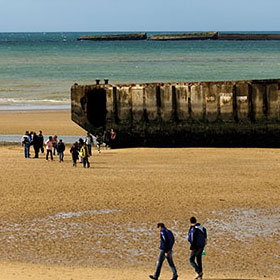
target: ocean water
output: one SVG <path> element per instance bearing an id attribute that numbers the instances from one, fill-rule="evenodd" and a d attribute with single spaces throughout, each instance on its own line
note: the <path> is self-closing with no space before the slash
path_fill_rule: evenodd
<path id="1" fill-rule="evenodd" d="M 38 106 L 38 104 L 48 106 L 53 105 L 58 106 L 70 104 L 70 88 L 76 82 L 80 84 L 94 84 L 96 78 L 102 79 L 107 78 L 112 83 L 184 81 L 235 80 L 257 79 L 280 78 L 280 41 L 213 41 L 209 40 L 203 41 L 76 41 L 79 36 L 97 33 L 0 33 L 0 109 L 19 105 Z"/>

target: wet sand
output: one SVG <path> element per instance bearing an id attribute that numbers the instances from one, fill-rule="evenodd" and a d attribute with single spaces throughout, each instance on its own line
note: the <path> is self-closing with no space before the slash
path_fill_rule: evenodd
<path id="1" fill-rule="evenodd" d="M 98 156 L 96 149 L 90 160 L 93 166 L 89 169 L 85 169 L 79 164 L 77 168 L 73 168 L 68 146 L 64 163 L 46 161 L 42 156 L 38 159 L 24 159 L 22 146 L 0 146 L 0 178 L 1 190 L 0 219 L 0 263 L 1 279 L 63 279 L 148 279 L 148 275 L 154 272 L 158 252 L 159 240 L 156 223 L 163 222 L 174 231 L 176 239 L 174 250 L 174 259 L 180 279 L 193 279 L 195 274 L 188 263 L 188 253 L 187 234 L 189 217 L 195 215 L 208 229 L 209 239 L 204 260 L 205 279 L 278 279 L 280 271 L 279 259 L 280 245 L 279 239 L 280 227 L 280 190 L 279 186 L 280 172 L 279 149 L 149 149 L 143 148 L 133 149 L 105 150 Z M 6 129 L 7 133 L 17 133 L 34 119 L 34 131 L 39 123 L 43 131 L 52 134 L 61 129 L 56 123 L 65 122 L 64 134 L 73 135 L 77 126 L 67 119 L 70 114 L 63 112 L 54 112 L 46 115 L 33 112 L 20 117 L 20 113 L 14 113 L 20 122 L 11 121 L 11 116 L 5 120 L 12 122 L 11 130 Z M 165 262 L 160 279 L 171 279 L 171 271 Z M 42 115 L 55 120 L 60 116 L 60 122 L 53 122 L 51 127 L 48 122 L 42 123 Z M 1 124 L 5 123 L 2 118 L 5 113 L 0 115 Z M 26 120 L 20 123 L 21 118 Z"/>
<path id="2" fill-rule="evenodd" d="M 42 130 L 44 135 L 84 135 L 85 131 L 76 124 L 71 121 L 71 114 L 69 110 L 61 111 L 57 110 L 55 111 L 21 111 L 23 112 L 15 111 L 0 111 L 0 134 L 24 134 L 26 130 L 38 132 L 40 130 Z"/>

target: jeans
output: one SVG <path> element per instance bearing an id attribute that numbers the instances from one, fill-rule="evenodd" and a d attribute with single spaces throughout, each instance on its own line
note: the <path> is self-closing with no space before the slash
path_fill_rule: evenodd
<path id="1" fill-rule="evenodd" d="M 48 160 L 48 156 L 50 153 L 51 160 L 53 160 L 52 150 L 48 150 L 47 148 L 46 160 Z"/>
<path id="2" fill-rule="evenodd" d="M 25 158 L 29 158 L 30 156 L 30 145 L 28 144 L 24 144 L 24 154 Z"/>
<path id="3" fill-rule="evenodd" d="M 160 250 L 156 267 L 156 271 L 154 275 L 155 278 L 159 278 L 161 270 L 162 265 L 165 259 L 166 257 L 167 259 L 168 263 L 173 273 L 173 279 L 175 279 L 179 276 L 177 276 L 177 271 L 173 261 L 172 255 L 172 251 L 171 249 L 168 253 L 168 255 L 169 256 L 165 257 L 165 253 L 164 250 Z"/>
<path id="4" fill-rule="evenodd" d="M 64 153 L 62 152 L 57 153 L 59 154 L 59 161 L 62 162 L 64 157 Z"/>
<path id="5" fill-rule="evenodd" d="M 201 273 L 202 273 L 202 253 L 204 248 L 193 249 L 190 255 L 189 260 L 190 263 L 198 274 Z M 196 263 L 195 261 L 196 258 Z"/>
<path id="6" fill-rule="evenodd" d="M 56 155 L 57 147 L 57 145 L 53 145 L 53 155 Z"/>

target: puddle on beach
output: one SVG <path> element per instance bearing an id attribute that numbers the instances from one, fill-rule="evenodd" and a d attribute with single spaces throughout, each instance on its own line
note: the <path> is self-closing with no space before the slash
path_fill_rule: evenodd
<path id="1" fill-rule="evenodd" d="M 97 215 L 104 215 L 104 217 L 111 215 L 119 216 L 124 212 L 116 209 L 104 209 L 64 213 L 60 213 L 43 218 L 25 220 L 20 223 L 10 223 L 4 220 L 0 220 L 0 258 L 9 260 L 30 262 L 73 265 L 111 265 L 121 260 L 123 264 L 128 265 L 145 263 L 151 256 L 155 257 L 158 253 L 158 233 L 154 223 L 114 222 L 114 216 L 100 225 L 95 224 L 93 217 Z M 234 209 L 227 211 L 212 212 L 204 224 L 207 228 L 210 241 L 207 246 L 217 248 L 225 248 L 231 240 L 246 242 L 250 239 L 257 237 L 271 238 L 279 233 L 280 227 L 280 209 L 266 210 Z M 174 232 L 176 240 L 176 252 L 185 254 L 188 249 L 187 238 L 188 224 L 184 221 L 174 221 L 168 227 Z"/>

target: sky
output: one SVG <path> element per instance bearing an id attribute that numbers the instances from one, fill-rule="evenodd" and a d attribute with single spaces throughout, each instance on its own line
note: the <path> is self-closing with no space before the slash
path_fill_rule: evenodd
<path id="1" fill-rule="evenodd" d="M 40 0 L 0 0 L 0 32 L 87 32 L 126 31 L 280 31 L 280 0 L 136 0 Z"/>

